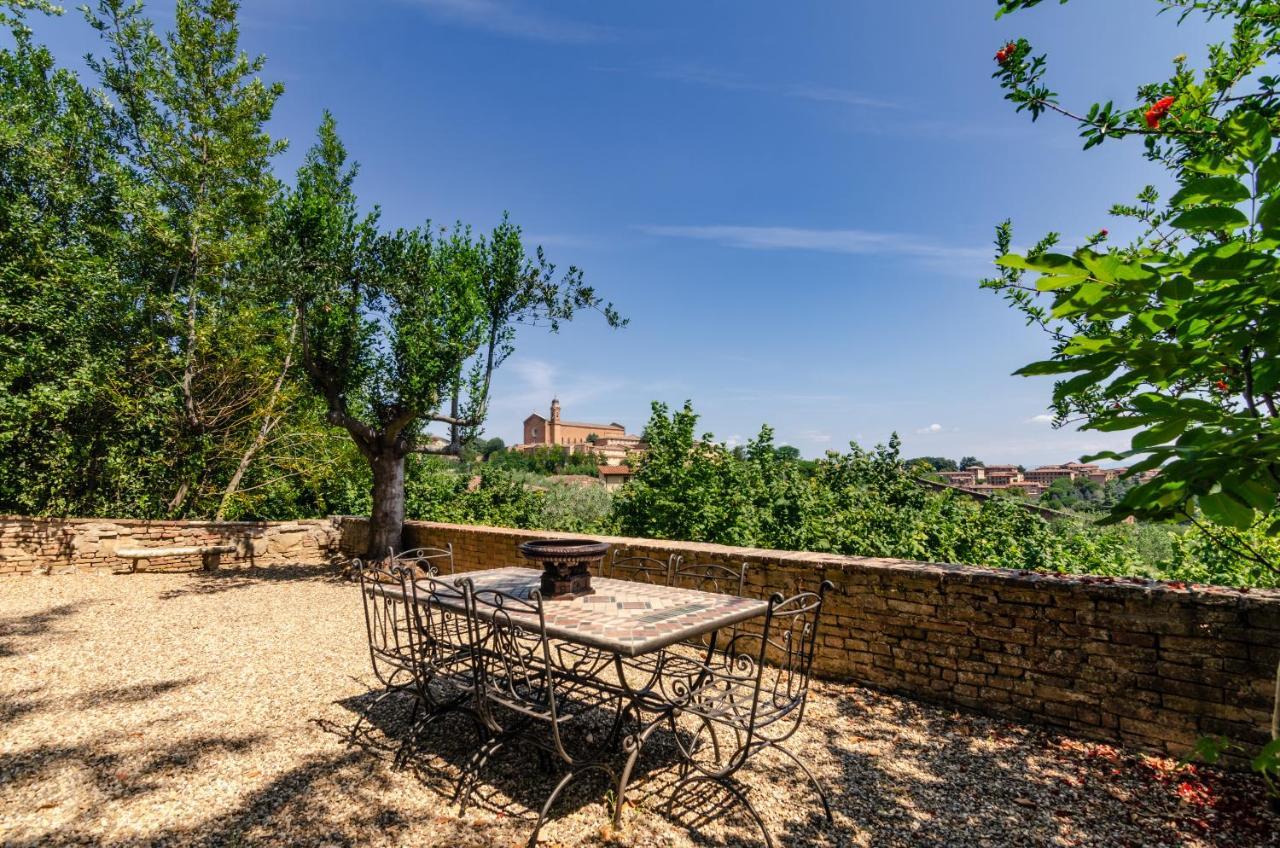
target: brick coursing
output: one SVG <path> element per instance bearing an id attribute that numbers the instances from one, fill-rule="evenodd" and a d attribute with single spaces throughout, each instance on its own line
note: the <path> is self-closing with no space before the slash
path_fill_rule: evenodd
<path id="1" fill-rule="evenodd" d="M 0 515 L 0 575 L 34 573 L 108 572 L 128 568 L 129 563 L 113 554 L 117 547 L 167 547 L 223 544 L 236 546 L 236 553 L 221 556 L 222 566 L 270 565 L 305 562 L 322 563 L 338 551 L 338 526 L 330 519 L 283 522 L 215 522 L 36 518 Z M 186 570 L 201 567 L 200 557 L 153 558 L 140 563 L 140 571 Z"/>
<path id="2" fill-rule="evenodd" d="M 627 538 L 592 537 L 658 558 L 678 553 L 688 562 L 749 563 L 749 591 L 758 596 L 815 588 L 824 578 L 833 581 L 815 666 L 823 676 L 862 682 L 896 693 L 1068 731 L 1077 735 L 1180 756 L 1201 736 L 1218 733 L 1252 746 L 1268 740 L 1274 677 L 1280 654 L 1280 592 L 1176 587 L 1160 582 L 1042 574 L 1009 570 Z M 411 522 L 406 527 L 405 546 L 452 544 L 458 571 L 521 563 L 519 541 L 565 535 L 484 527 Z M 340 519 L 341 544 L 346 551 L 361 551 L 367 528 L 360 519 Z"/>
<path id="3" fill-rule="evenodd" d="M 678 553 L 688 562 L 749 563 L 748 592 L 757 596 L 815 588 L 824 578 L 833 581 L 816 660 L 817 671 L 827 677 L 852 680 L 909 696 L 1042 725 L 1143 750 L 1180 755 L 1200 736 L 1219 733 L 1251 746 L 1268 739 L 1274 673 L 1280 657 L 1280 592 L 1185 588 L 1154 582 L 1037 574 L 1010 570 L 628 538 L 596 537 L 627 550 L 662 558 Z M 194 522 L 0 517 L 0 575 L 114 570 L 127 564 L 113 555 L 116 546 L 237 545 L 237 554 L 224 557 L 223 566 L 321 563 L 338 553 L 362 552 L 368 529 L 363 519 L 341 518 L 288 522 Z M 406 527 L 405 546 L 452 544 L 459 572 L 522 562 L 516 546 L 525 539 L 572 535 L 411 521 Z M 185 559 L 146 563 L 147 569 L 194 568 L 200 563 Z"/>

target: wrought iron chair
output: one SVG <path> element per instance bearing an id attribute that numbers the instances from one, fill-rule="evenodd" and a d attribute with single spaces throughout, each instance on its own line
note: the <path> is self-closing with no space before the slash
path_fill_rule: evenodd
<path id="1" fill-rule="evenodd" d="M 454 581 L 421 575 L 415 566 L 395 566 L 403 596 L 409 601 L 409 640 L 414 661 L 412 666 L 415 701 L 410 731 L 397 753 L 396 765 L 404 765 L 415 743 L 430 723 L 451 712 L 462 712 L 472 718 L 482 736 L 486 733 L 473 707 L 475 688 L 475 672 L 467 611 L 469 605 L 467 586 Z"/>
<path id="2" fill-rule="evenodd" d="M 349 742 L 354 743 L 364 722 L 378 704 L 394 694 L 403 693 L 413 694 L 414 688 L 414 657 L 410 634 L 411 626 L 407 605 L 401 592 L 399 576 L 388 563 L 363 564 L 359 559 L 353 559 L 351 565 L 358 575 L 366 628 L 368 646 L 373 673 L 384 689 L 369 704 L 359 717 L 349 736 Z"/>
<path id="3" fill-rule="evenodd" d="M 748 564 L 744 561 L 736 566 L 718 563 L 686 563 L 677 559 L 670 584 L 677 587 L 737 596 L 742 598 L 745 589 Z"/>
<path id="4" fill-rule="evenodd" d="M 619 552 L 615 547 L 606 565 L 602 565 L 602 577 L 626 580 L 654 585 L 670 585 L 673 572 L 682 558 L 678 555 L 672 554 L 666 560 L 640 555 L 618 556 Z"/>
<path id="5" fill-rule="evenodd" d="M 468 580 L 470 630 L 476 673 L 476 707 L 490 737 L 467 765 L 456 799 L 462 810 L 481 769 L 500 751 L 516 742 L 528 743 L 540 752 L 540 759 L 558 759 L 567 769 L 543 803 L 528 844 L 532 848 L 552 806 L 572 780 L 597 770 L 612 781 L 617 778 L 608 760 L 622 720 L 623 703 L 618 693 L 598 685 L 597 678 L 614 661 L 611 654 L 553 640 L 546 634 L 543 601 L 536 589 L 525 598 L 495 590 L 472 590 Z M 607 732 L 601 726 L 601 721 L 610 723 Z"/>
<path id="6" fill-rule="evenodd" d="M 788 598 L 776 593 L 770 600 L 761 632 L 739 631 L 726 647 L 728 662 L 707 664 L 697 684 L 676 701 L 670 724 L 683 759 L 684 775 L 675 785 L 668 803 L 668 814 L 683 791 L 698 782 L 713 782 L 723 787 L 744 806 L 762 832 L 767 845 L 774 846 L 770 832 L 735 775 L 760 751 L 767 747 L 789 758 L 802 772 L 819 795 L 828 823 L 833 820 L 825 791 L 808 766 L 782 745 L 799 727 L 804 715 L 823 602 L 832 584 L 825 580 L 817 592 L 801 592 Z"/>
<path id="7" fill-rule="evenodd" d="M 422 576 L 437 577 L 441 575 L 451 575 L 455 574 L 452 544 L 447 542 L 444 547 L 420 547 L 404 551 L 397 554 L 393 549 L 389 549 L 391 559 L 399 566 L 414 566 Z"/>

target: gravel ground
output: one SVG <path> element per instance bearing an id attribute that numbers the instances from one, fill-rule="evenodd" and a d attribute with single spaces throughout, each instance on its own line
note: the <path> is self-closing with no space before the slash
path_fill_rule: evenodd
<path id="1" fill-rule="evenodd" d="M 535 808 L 555 781 L 515 756 L 497 760 L 485 773 L 477 802 L 462 816 L 450 800 L 458 765 L 474 750 L 475 736 L 464 722 L 439 724 L 411 769 L 393 771 L 390 754 L 407 718 L 408 703 L 392 698 L 370 712 L 371 688 L 357 590 L 317 569 L 298 568 L 203 574 L 78 575 L 0 579 L 0 844 L 8 846 L 105 845 L 413 845 L 464 846 L 524 844 Z M 753 796 L 781 845 L 866 846 L 1280 846 L 1280 818 L 1259 810 L 1260 785 L 1250 776 L 1173 769 L 1173 763 L 844 685 L 820 684 L 795 752 L 817 768 L 831 795 L 837 825 L 828 828 L 816 800 L 783 759 L 766 757 L 748 774 Z M 666 815 L 658 803 L 674 765 L 660 747 L 647 756 L 621 831 L 606 826 L 608 786 L 589 782 L 574 785 L 541 834 L 546 845 L 722 846 L 760 843 L 741 811 L 708 793 Z M 368 731 L 356 747 L 346 744 L 347 734 L 365 713 Z"/>

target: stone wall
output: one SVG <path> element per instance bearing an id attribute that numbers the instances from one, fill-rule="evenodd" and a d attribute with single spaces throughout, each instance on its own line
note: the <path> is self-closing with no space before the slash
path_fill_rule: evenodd
<path id="1" fill-rule="evenodd" d="M 325 562 L 338 551 L 338 529 L 334 521 L 327 519 L 286 522 L 203 522 L 90 519 L 61 519 L 0 516 L 0 575 L 31 573 L 59 573 L 81 571 L 111 571 L 129 568 L 129 562 L 114 555 L 116 547 L 166 547 L 222 544 L 236 546 L 236 554 L 223 554 L 222 565 L 237 566 Z M 144 571 L 200 568 L 199 556 L 151 559 L 140 565 Z"/>
<path id="2" fill-rule="evenodd" d="M 598 537 L 624 549 L 661 557 L 677 553 L 690 562 L 748 562 L 750 591 L 760 596 L 815 588 L 823 578 L 834 582 L 816 664 L 823 675 L 856 681 L 906 695 L 1060 729 L 1091 738 L 1120 742 L 1140 749 L 1182 755 L 1199 736 L 1222 733 L 1247 745 L 1268 739 L 1273 679 L 1280 653 L 1280 593 L 1180 587 L 1154 582 L 1063 576 L 893 560 L 773 551 L 651 540 Z M 520 562 L 517 543 L 549 534 L 504 529 L 411 522 L 406 530 L 405 546 L 452 544 L 459 571 Z M 367 532 L 363 520 L 341 519 L 341 546 L 348 552 L 360 552 Z"/>

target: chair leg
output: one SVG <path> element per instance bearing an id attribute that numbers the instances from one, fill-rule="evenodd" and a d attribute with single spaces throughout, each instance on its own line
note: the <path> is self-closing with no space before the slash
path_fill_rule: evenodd
<path id="1" fill-rule="evenodd" d="M 662 718 L 653 722 L 636 736 L 628 736 L 624 742 L 624 747 L 630 743 L 632 747 L 618 780 L 613 818 L 615 827 L 620 827 L 626 792 L 635 765 L 649 737 L 660 725 Z"/>
<path id="2" fill-rule="evenodd" d="M 601 764 L 590 764 L 568 771 L 557 784 L 542 806 L 534 829 L 530 836 L 528 843 L 528 848 L 537 848 L 538 836 L 552 806 L 566 787 L 576 778 L 596 770 L 602 771 L 607 777 L 612 777 L 610 770 Z"/>
<path id="3" fill-rule="evenodd" d="M 480 772 L 490 760 L 495 755 L 511 740 L 511 736 L 500 736 L 492 739 L 481 746 L 463 768 L 459 780 L 458 788 L 452 802 L 458 806 L 460 815 L 464 813 L 472 791 L 478 782 Z"/>
<path id="4" fill-rule="evenodd" d="M 391 695 L 409 691 L 408 686 L 398 684 L 385 687 L 383 691 L 378 695 L 358 717 L 356 723 L 349 732 L 347 742 L 348 746 L 354 745 L 363 724 L 368 720 L 368 716 L 376 706 Z M 415 707 L 418 700 L 415 696 Z"/>
<path id="5" fill-rule="evenodd" d="M 671 795 L 667 803 L 667 818 L 674 818 L 674 804 L 679 793 L 686 787 L 696 783 L 714 783 L 720 786 L 730 793 L 746 810 L 760 830 L 767 848 L 774 848 L 774 842 L 771 834 L 762 817 L 750 800 L 743 788 L 730 777 L 714 777 L 709 775 L 697 774 L 682 780 L 673 787 Z"/>
<path id="6" fill-rule="evenodd" d="M 780 744 L 773 742 L 768 742 L 767 747 L 780 752 L 792 761 L 801 770 L 815 790 L 822 804 L 827 823 L 833 823 L 833 817 L 825 790 L 818 781 L 810 768 L 794 754 Z"/>

